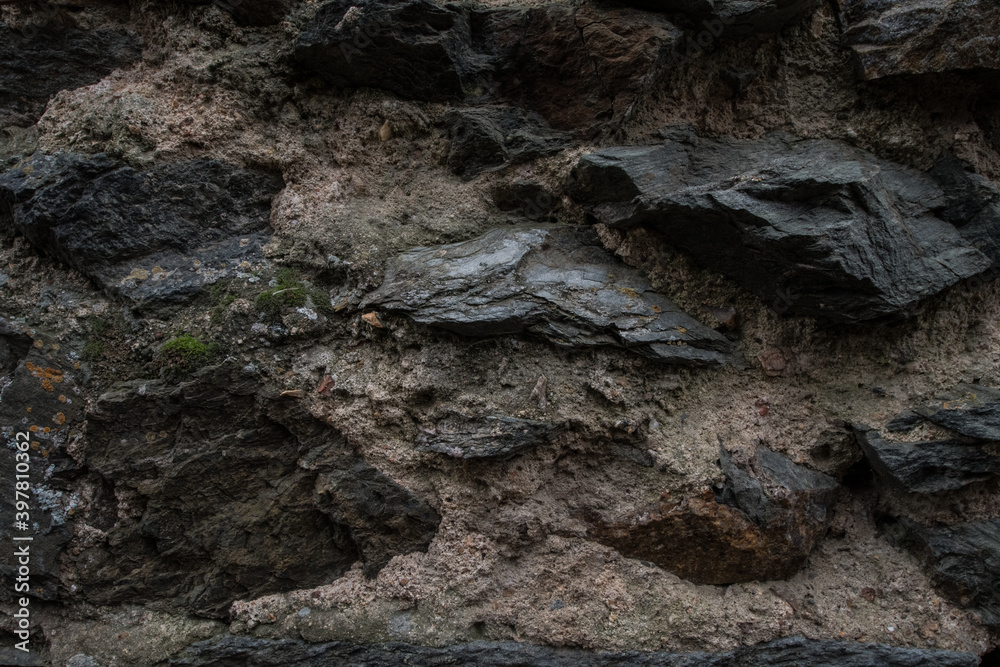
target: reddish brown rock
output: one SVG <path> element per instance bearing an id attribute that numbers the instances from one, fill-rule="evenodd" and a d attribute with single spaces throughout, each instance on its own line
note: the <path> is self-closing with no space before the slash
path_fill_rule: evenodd
<path id="1" fill-rule="evenodd" d="M 610 524 L 600 522 L 590 534 L 593 539 L 616 549 L 625 556 L 652 562 L 681 577 L 700 584 L 725 584 L 756 580 L 785 579 L 796 573 L 826 530 L 828 515 L 836 494 L 836 482 L 826 475 L 806 469 L 769 450 L 761 449 L 748 463 L 738 466 L 724 450 L 721 463 L 727 474 L 727 484 L 719 494 L 708 491 L 679 500 L 664 499 L 628 520 Z"/>

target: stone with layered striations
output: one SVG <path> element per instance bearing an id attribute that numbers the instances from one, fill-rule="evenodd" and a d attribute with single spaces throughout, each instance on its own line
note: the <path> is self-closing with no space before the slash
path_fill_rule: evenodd
<path id="1" fill-rule="evenodd" d="M 416 450 L 441 453 L 457 458 L 467 459 L 482 458 L 507 458 L 546 443 L 561 429 L 561 425 L 542 421 L 517 418 L 501 415 L 489 415 L 481 418 L 467 417 L 455 413 L 437 421 L 431 429 L 421 430 L 415 441 Z"/>
<path id="2" fill-rule="evenodd" d="M 0 228 L 20 232 L 40 251 L 79 270 L 111 294 L 123 298 L 140 311 L 179 305 L 200 292 L 203 287 L 265 261 L 261 249 L 274 233 L 269 223 L 271 198 L 284 186 L 281 176 L 208 159 L 159 164 L 145 170 L 137 170 L 102 154 L 89 156 L 67 153 L 48 155 L 38 153 L 0 176 Z"/>
<path id="3" fill-rule="evenodd" d="M 752 142 L 700 138 L 684 127 L 664 131 L 665 142 L 659 146 L 607 148 L 582 157 L 572 173 L 569 188 L 573 197 L 588 209 L 595 221 L 614 227 L 644 226 L 661 232 L 665 240 L 706 267 L 732 277 L 783 313 L 803 314 L 850 322 L 906 313 L 924 299 L 989 268 L 992 260 L 943 216 L 949 200 L 934 177 L 887 161 L 842 143 L 826 140 L 797 139 L 780 133 Z"/>
<path id="4" fill-rule="evenodd" d="M 918 2 L 898 2 L 891 0 L 848 0 L 842 4 L 842 17 L 845 27 L 844 40 L 853 50 L 860 71 L 865 80 L 897 75 L 913 75 L 957 71 L 989 71 L 994 81 L 1000 80 L 1000 42 L 996 39 L 1000 31 L 1000 6 L 993 0 L 922 0 Z"/>
<path id="5" fill-rule="evenodd" d="M 624 348 L 656 361 L 693 365 L 720 365 L 732 361 L 733 343 L 681 311 L 642 276 L 603 248 L 592 229 L 561 226 L 495 229 L 476 239 L 438 247 L 415 248 L 389 261 L 383 285 L 365 297 L 363 307 L 379 306 L 386 311 L 404 313 L 416 321 L 473 337 L 528 333 L 564 347 L 606 346 Z"/>

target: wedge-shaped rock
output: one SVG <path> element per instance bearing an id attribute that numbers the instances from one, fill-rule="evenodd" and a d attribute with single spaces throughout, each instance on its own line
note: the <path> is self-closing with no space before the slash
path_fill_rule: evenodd
<path id="1" fill-rule="evenodd" d="M 481 665 L 491 667 L 653 667 L 737 667 L 753 665 L 808 665 L 815 667 L 977 667 L 979 660 L 974 654 L 954 651 L 892 647 L 880 644 L 805 639 L 801 637 L 789 637 L 718 653 L 697 652 L 681 653 L 638 651 L 611 652 L 547 647 L 511 641 L 481 641 L 435 648 L 397 642 L 365 645 L 342 642 L 314 643 L 289 639 L 278 640 L 232 635 L 222 635 L 190 645 L 169 662 L 170 667 L 202 667 L 240 663 L 252 657 L 254 667 L 278 667 L 329 664 L 375 667 L 450 665 Z"/>
<path id="2" fill-rule="evenodd" d="M 274 233 L 269 224 L 271 198 L 284 186 L 280 176 L 205 159 L 158 165 L 141 172 L 103 155 L 90 157 L 65 153 L 52 156 L 38 154 L 0 176 L 0 227 L 21 233 L 42 252 L 74 267 L 111 293 L 125 298 L 138 308 L 161 307 L 185 301 L 209 284 L 251 265 L 263 261 L 261 247 Z"/>
<path id="3" fill-rule="evenodd" d="M 660 17 L 628 9 L 600 9 L 559 4 L 530 7 L 475 8 L 469 5 L 437 4 L 428 0 L 334 0 L 323 5 L 295 42 L 294 57 L 300 71 L 318 76 L 334 86 L 367 87 L 388 90 L 404 98 L 431 101 L 503 102 L 540 113 L 554 127 L 592 134 L 604 125 L 623 121 L 641 92 L 645 90 L 668 50 L 680 37 L 682 32 Z"/>
<path id="4" fill-rule="evenodd" d="M 549 227 L 495 229 L 474 240 L 437 247 L 414 249 L 388 262 L 384 284 L 365 298 L 364 306 L 377 305 L 386 310 L 405 313 L 416 321 L 472 336 L 531 333 L 558 345 L 570 347 L 607 346 L 622 347 L 658 361 L 698 365 L 719 365 L 731 360 L 733 345 L 727 338 L 692 319 L 651 286 L 639 272 L 625 265 L 603 247 L 591 229 L 553 226 Z"/>
<path id="5" fill-rule="evenodd" d="M 650 10 L 673 14 L 685 14 L 696 20 L 698 29 L 707 31 L 715 37 L 739 36 L 761 32 L 774 32 L 789 23 L 807 16 L 820 4 L 819 0 L 627 0 L 628 4 Z"/>
<path id="6" fill-rule="evenodd" d="M 1000 579 L 1000 519 L 995 519 L 932 527 L 921 525 L 909 519 L 903 518 L 889 524 L 889 536 L 923 555 L 932 569 L 936 586 L 941 592 L 960 605 L 971 608 L 979 615 L 984 624 L 994 629 L 1000 628 L 1000 590 L 996 584 Z"/>
<path id="7" fill-rule="evenodd" d="M 95 83 L 116 69 L 129 66 L 141 57 L 142 41 L 135 35 L 107 28 L 83 30 L 60 25 L 32 26 L 25 31 L 16 31 L 0 22 L 0 127 L 10 124 L 33 125 L 43 113 L 49 100 L 61 90 L 74 89 Z"/>
<path id="8" fill-rule="evenodd" d="M 955 490 L 972 483 L 986 480 L 1000 474 L 1000 446 L 959 440 L 922 441 L 918 442 L 895 442 L 882 439 L 877 431 L 857 426 L 855 433 L 859 444 L 871 466 L 883 477 L 897 484 L 908 492 L 925 494 Z"/>
<path id="9" fill-rule="evenodd" d="M 923 419 L 967 437 L 988 441 L 1000 442 L 1000 391 L 980 385 L 963 384 L 940 396 L 935 400 L 912 410 L 917 418 Z"/>
<path id="10" fill-rule="evenodd" d="M 755 580 L 784 579 L 797 572 L 815 545 L 824 535 L 837 489 L 837 482 L 827 475 L 798 466 L 779 454 L 761 447 L 750 461 L 738 465 L 723 449 L 721 463 L 727 478 L 724 488 L 717 495 L 708 490 L 703 495 L 677 500 L 666 500 L 637 514 L 634 519 L 613 523 L 597 522 L 590 534 L 592 539 L 612 547 L 628 557 L 650 561 L 683 578 L 702 584 L 725 584 Z"/>
<path id="11" fill-rule="evenodd" d="M 545 443 L 560 429 L 559 425 L 541 421 L 516 418 L 505 416 L 488 416 L 476 419 L 456 414 L 437 421 L 432 430 L 425 430 L 418 434 L 415 445 L 418 450 L 442 453 L 453 457 L 466 459 L 479 458 L 506 458 Z"/>
<path id="12" fill-rule="evenodd" d="M 171 386 L 159 381 L 130 381 L 101 396 L 87 426 L 87 466 L 102 479 L 105 496 L 94 501 L 94 508 L 108 507 L 103 516 L 92 517 L 103 538 L 82 545 L 78 555 L 64 554 L 63 567 L 73 570 L 87 600 L 100 604 L 141 604 L 154 601 L 201 615 L 224 618 L 233 600 L 329 583 L 360 559 L 372 576 L 395 555 L 426 549 L 441 519 L 429 505 L 366 463 L 335 430 L 313 418 L 293 401 L 261 386 L 258 375 L 227 367 L 208 367 L 186 382 Z"/>
<path id="13" fill-rule="evenodd" d="M 452 172 L 468 180 L 484 172 L 497 170 L 509 165 L 528 161 L 558 152 L 571 144 L 571 137 L 565 133 L 552 130 L 541 117 L 534 113 L 526 113 L 513 107 L 497 106 L 487 106 L 460 110 L 448 113 L 444 121 L 449 125 L 450 148 L 447 163 Z"/>
<path id="14" fill-rule="evenodd" d="M 876 79 L 892 75 L 917 74 L 963 70 L 992 70 L 995 77 L 1000 74 L 1000 42 L 996 39 L 1000 31 L 1000 6 L 993 0 L 922 0 L 918 2 L 897 2 L 890 0 L 848 0 L 842 4 L 842 17 L 846 28 L 844 39 L 854 52 L 861 74 L 867 79 Z"/>
<path id="15" fill-rule="evenodd" d="M 948 203 L 940 186 L 930 176 L 888 162 L 844 144 L 826 140 L 797 140 L 785 135 L 773 135 L 756 142 L 703 139 L 682 128 L 665 132 L 666 141 L 662 146 L 609 148 L 582 157 L 571 176 L 570 190 L 575 199 L 589 209 L 596 221 L 615 227 L 642 225 L 661 231 L 666 240 L 707 267 L 734 278 L 780 311 L 820 316 L 839 321 L 865 320 L 900 312 L 966 278 L 987 270 L 991 261 L 937 213 Z"/>

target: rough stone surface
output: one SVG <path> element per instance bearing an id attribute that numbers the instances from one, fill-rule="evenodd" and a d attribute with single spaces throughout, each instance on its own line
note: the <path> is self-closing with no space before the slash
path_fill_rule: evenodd
<path id="1" fill-rule="evenodd" d="M 112 29 L 82 30 L 66 26 L 50 25 L 35 27 L 26 34 L 0 23 L 0 127 L 10 124 L 22 125 L 33 124 L 42 114 L 49 99 L 61 90 L 77 88 L 95 83 L 115 69 L 127 67 L 139 59 L 143 45 L 136 35 Z"/>
<path id="2" fill-rule="evenodd" d="M 921 74 L 962 70 L 993 70 L 995 75 L 1000 73 L 1000 45 L 996 38 L 1000 31 L 1000 7 L 991 0 L 929 0 L 902 4 L 889 0 L 848 0 L 843 3 L 842 12 L 846 28 L 844 39 L 854 52 L 860 72 L 867 79 L 877 79 L 894 75 Z"/>
<path id="3" fill-rule="evenodd" d="M 683 128 L 667 131 L 663 146 L 609 148 L 582 157 L 569 181 L 573 196 L 601 223 L 617 227 L 647 226 L 660 232 L 672 245 L 694 257 L 702 265 L 732 277 L 783 312 L 815 315 L 838 321 L 864 320 L 905 311 L 924 299 L 990 267 L 989 259 L 965 240 L 953 225 L 937 216 L 947 198 L 932 178 L 837 142 L 822 140 L 798 140 L 777 134 L 755 142 L 701 139 Z"/>
<path id="4" fill-rule="evenodd" d="M 337 0 L 323 5 L 295 43 L 295 58 L 301 69 L 319 75 L 331 85 L 382 88 L 405 98 L 429 101 L 502 101 L 541 113 L 553 127 L 590 133 L 602 123 L 621 121 L 650 82 L 667 49 L 681 32 L 662 19 L 630 10 L 601 10 L 557 4 L 528 8 L 472 9 L 458 5 L 440 5 L 424 0 L 391 3 L 375 0 L 359 3 Z"/>
<path id="5" fill-rule="evenodd" d="M 974 667 L 978 661 L 974 655 L 951 651 L 903 649 L 876 644 L 814 640 L 792 637 L 724 653 L 596 652 L 567 649 L 555 649 L 516 642 L 493 642 L 483 641 L 440 648 L 423 647 L 400 643 L 361 646 L 344 643 L 311 644 L 294 640 L 268 640 L 228 635 L 192 645 L 177 657 L 164 664 L 173 667 L 200 667 L 204 665 L 247 665 L 252 667 L 277 665 L 302 666 L 320 664 L 365 665 L 369 667 L 392 666 L 402 664 L 418 666 L 475 664 L 487 667 L 511 667 L 530 664 L 539 667 L 696 667 L 736 667 L 746 665 L 810 665 L 818 667 Z"/>
<path id="6" fill-rule="evenodd" d="M 698 28 L 710 31 L 715 37 L 724 36 L 740 36 L 754 33 L 776 31 L 789 23 L 809 15 L 820 3 L 815 0 L 629 0 L 628 4 L 654 11 L 686 14 L 697 21 Z"/>
<path id="7" fill-rule="evenodd" d="M 472 336 L 489 336 L 526 332 L 566 347 L 620 346 L 657 361 L 696 365 L 717 365 L 731 361 L 732 344 L 723 336 L 711 330 L 677 309 L 666 297 L 654 291 L 640 273 L 618 261 L 601 246 L 591 230 L 566 227 L 498 229 L 471 241 L 432 248 L 417 248 L 389 262 L 384 284 L 365 298 L 364 305 L 377 305 L 389 312 L 404 312 L 416 321 Z"/>
<path id="8" fill-rule="evenodd" d="M 280 22 L 296 4 L 298 0 L 180 0 L 183 4 L 194 5 L 214 4 L 233 16 L 237 24 L 243 26 L 268 26 Z"/>
<path id="9" fill-rule="evenodd" d="M 479 419 L 466 418 L 461 415 L 453 415 L 437 421 L 432 428 L 419 433 L 414 446 L 419 450 L 436 452 L 463 459 L 484 458 L 501 458 L 515 455 L 520 452 L 543 444 L 559 429 L 559 425 L 539 421 L 502 416 L 489 416 Z"/>
<path id="10" fill-rule="evenodd" d="M 551 130 L 542 118 L 533 113 L 527 114 L 515 108 L 500 106 L 487 106 L 450 112 L 445 119 L 449 127 L 449 141 L 448 167 L 456 174 L 468 180 L 484 172 L 501 169 L 511 164 L 518 164 L 558 152 L 570 145 L 570 137 L 564 133 Z"/>
<path id="11" fill-rule="evenodd" d="M 958 386 L 929 403 L 915 408 L 914 412 L 917 416 L 963 436 L 989 441 L 1000 441 L 1000 391 L 981 385 L 964 384 Z"/>
<path id="12" fill-rule="evenodd" d="M 993 478 L 1000 473 L 1000 450 L 995 446 L 956 440 L 905 442 L 893 442 L 882 439 L 877 431 L 859 427 L 856 431 L 858 442 L 872 467 L 881 475 L 911 493 L 934 493 L 955 490 L 967 485 Z"/>
<path id="13" fill-rule="evenodd" d="M 337 432 L 296 408 L 293 399 L 281 399 L 259 387 L 259 379 L 241 370 L 210 367 L 199 372 L 197 379 L 171 386 L 158 381 L 132 381 L 103 394 L 88 419 L 87 468 L 102 479 L 106 490 L 104 535 L 76 557 L 79 582 L 88 600 L 103 604 L 158 600 L 208 617 L 224 617 L 234 599 L 329 582 L 361 558 L 370 574 L 374 574 L 394 555 L 427 548 L 440 519 L 433 509 L 366 463 Z"/>
<path id="14" fill-rule="evenodd" d="M 652 562 L 682 577 L 698 583 L 726 584 L 757 579 L 781 579 L 793 576 L 825 533 L 837 489 L 837 482 L 827 475 L 806 469 L 765 448 L 760 448 L 750 461 L 739 466 L 723 448 L 721 460 L 726 482 L 721 492 L 714 495 L 711 491 L 678 500 L 665 498 L 633 519 L 610 524 L 597 524 L 591 534 L 598 541 L 618 549 L 623 555 Z"/>
<path id="15" fill-rule="evenodd" d="M 1000 577 L 1000 520 L 996 519 L 943 526 L 925 526 L 908 519 L 903 519 L 889 528 L 897 538 L 923 555 L 934 572 L 935 581 L 940 590 L 963 606 L 973 608 L 984 623 L 994 628 L 1000 628 L 1000 595 L 996 583 Z"/>
<path id="16" fill-rule="evenodd" d="M 213 160 L 198 160 L 158 165 L 140 172 L 103 155 L 89 157 L 75 154 L 37 155 L 0 176 L 0 199 L 11 213 L 0 216 L 0 227 L 23 233 L 39 250 L 78 269 L 110 293 L 125 298 L 139 309 L 177 304 L 191 298 L 206 285 L 261 266 L 261 247 L 273 233 L 268 223 L 271 199 L 284 185 L 280 177 L 265 172 L 243 169 Z"/>

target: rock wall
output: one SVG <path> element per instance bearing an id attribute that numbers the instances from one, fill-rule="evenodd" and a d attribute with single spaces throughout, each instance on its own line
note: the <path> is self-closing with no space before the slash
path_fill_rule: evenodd
<path id="1" fill-rule="evenodd" d="M 61 666 L 401 664 L 704 665 L 970 665 L 996 648 L 1000 634 L 1000 285 L 1000 20 L 995 1 L 707 0 L 437 3 L 427 0 L 219 0 L 212 2 L 82 0 L 0 4 L 0 488 L 0 663 Z M 13 537 L 31 537 L 29 652 L 18 650 L 19 569 Z M 18 525 L 14 482 L 28 458 L 31 521 Z"/>

